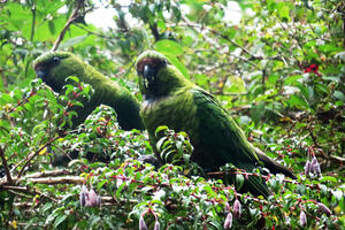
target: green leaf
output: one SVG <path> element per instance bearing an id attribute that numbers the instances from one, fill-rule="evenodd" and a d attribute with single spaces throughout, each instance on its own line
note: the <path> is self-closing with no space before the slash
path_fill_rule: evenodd
<path id="1" fill-rule="evenodd" d="M 72 76 L 67 77 L 65 80 L 67 83 L 70 79 L 71 80 L 74 82 L 79 83 L 80 81 L 78 77 L 72 75 Z"/>
<path id="2" fill-rule="evenodd" d="M 82 35 L 80 36 L 74 37 L 68 40 L 62 44 L 61 43 L 60 49 L 64 49 L 68 48 L 72 46 L 74 46 L 84 41 L 88 36 L 89 35 Z"/>
<path id="3" fill-rule="evenodd" d="M 60 224 L 67 218 L 67 215 L 62 215 L 60 216 L 59 216 L 55 219 L 54 224 L 54 229 L 57 229 Z"/>
<path id="4" fill-rule="evenodd" d="M 159 40 L 159 41 L 155 43 L 154 48 L 158 51 L 164 53 L 170 54 L 171 55 L 178 56 L 183 54 L 183 50 L 181 46 L 181 45 L 176 42 L 171 40 L 163 39 L 164 40 Z"/>
<path id="5" fill-rule="evenodd" d="M 162 151 L 162 148 L 161 148 L 163 144 L 168 138 L 169 137 L 164 136 L 166 137 L 162 137 L 156 144 L 157 151 L 160 152 Z"/>
<path id="6" fill-rule="evenodd" d="M 273 74 L 269 76 L 268 80 L 271 84 L 275 84 L 279 78 L 279 75 L 275 74 Z"/>
<path id="7" fill-rule="evenodd" d="M 42 212 L 47 212 L 51 207 L 52 209 L 53 204 L 52 203 L 48 203 L 44 205 L 42 209 Z"/>
<path id="8" fill-rule="evenodd" d="M 100 225 L 101 218 L 98 216 L 92 216 L 91 221 L 91 226 L 94 226 L 99 227 Z"/>
<path id="9" fill-rule="evenodd" d="M 245 179 L 243 175 L 239 174 L 236 174 L 236 181 L 235 179 L 236 185 L 236 189 L 239 190 L 241 189 L 244 184 L 244 179 Z"/>
<path id="10" fill-rule="evenodd" d="M 343 92 L 337 90 L 336 89 L 333 95 L 333 96 L 339 100 L 343 101 L 344 103 L 345 101 L 345 96 Z"/>
<path id="11" fill-rule="evenodd" d="M 161 132 L 164 131 L 168 130 L 168 127 L 166 126 L 159 126 L 155 131 L 155 136 L 158 137 Z"/>
<path id="12" fill-rule="evenodd" d="M 242 93 L 246 92 L 245 83 L 242 78 L 234 76 L 230 76 L 229 79 L 230 83 L 231 83 L 229 87 L 225 89 L 226 92 L 237 93 Z"/>
<path id="13" fill-rule="evenodd" d="M 280 2 L 277 7 L 278 13 L 280 18 L 284 20 L 290 20 L 290 6 L 289 8 L 288 3 L 284 2 Z"/>
<path id="14" fill-rule="evenodd" d="M 127 183 L 123 182 L 122 183 L 117 189 L 115 193 L 116 198 L 119 199 L 121 197 L 123 189 L 125 188 L 126 184 Z"/>
<path id="15" fill-rule="evenodd" d="M 295 107 L 300 108 L 300 107 L 304 108 L 308 108 L 309 107 L 307 101 L 304 99 L 305 98 L 297 95 L 291 95 L 288 101 L 288 102 L 291 107 Z"/>
<path id="16" fill-rule="evenodd" d="M 97 190 L 100 190 L 103 186 L 105 184 L 109 181 L 106 180 L 103 180 L 97 184 Z"/>
<path id="17" fill-rule="evenodd" d="M 303 77 L 300 75 L 292 75 L 294 76 L 290 76 L 284 80 L 284 85 L 294 85 L 294 83 L 299 79 Z"/>
<path id="18" fill-rule="evenodd" d="M 167 53 L 161 52 L 166 55 L 166 56 L 169 61 L 170 62 L 178 69 L 179 69 L 184 76 L 185 77 L 188 79 L 190 79 L 189 73 L 187 69 L 179 60 L 179 59 L 172 55 L 170 55 Z"/>
<path id="19" fill-rule="evenodd" d="M 175 149 L 169 150 L 168 152 L 168 149 L 166 149 L 162 151 L 160 155 L 161 159 L 162 159 L 166 162 L 168 162 L 170 158 L 170 155 L 176 153 Z"/>
<path id="20" fill-rule="evenodd" d="M 333 82 L 340 83 L 341 82 L 341 78 L 336 76 L 322 76 L 322 79 L 330 81 L 335 81 Z"/>
<path id="21" fill-rule="evenodd" d="M 48 21 L 48 24 L 49 30 L 52 35 L 55 34 L 56 30 L 55 32 L 55 25 L 53 20 L 49 20 L 51 21 Z"/>
<path id="22" fill-rule="evenodd" d="M 324 182 L 328 181 L 336 183 L 337 181 L 338 180 L 334 177 L 329 176 L 325 176 L 321 178 L 320 181 L 320 182 Z"/>

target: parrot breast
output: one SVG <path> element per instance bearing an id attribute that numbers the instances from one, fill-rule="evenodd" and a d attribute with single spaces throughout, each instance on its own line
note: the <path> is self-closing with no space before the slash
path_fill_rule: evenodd
<path id="1" fill-rule="evenodd" d="M 145 126 L 148 129 L 149 133 L 153 134 L 158 126 L 166 125 L 171 129 L 177 131 L 185 131 L 190 135 L 198 132 L 194 132 L 195 127 L 198 127 L 198 121 L 196 117 L 197 108 L 193 104 L 193 98 L 192 94 L 188 93 L 184 90 L 180 90 L 173 95 L 164 97 L 156 100 L 145 100 L 143 104 L 142 103 L 141 113 Z M 193 143 L 195 141 L 199 138 L 195 135 L 190 137 Z"/>

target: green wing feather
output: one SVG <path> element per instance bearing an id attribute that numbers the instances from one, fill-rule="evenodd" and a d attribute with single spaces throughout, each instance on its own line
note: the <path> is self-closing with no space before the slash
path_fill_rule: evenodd
<path id="1" fill-rule="evenodd" d="M 215 170 L 220 166 L 230 163 L 241 169 L 251 172 L 254 169 L 260 166 L 259 160 L 252 146 L 247 141 L 243 132 L 229 115 L 219 104 L 213 96 L 207 92 L 199 88 L 194 88 L 191 92 L 194 97 L 194 103 L 197 108 L 198 128 L 199 137 L 198 144 L 193 154 L 192 159 L 200 164 L 204 168 L 210 170 Z M 269 195 L 269 190 L 260 177 L 250 176 L 247 181 L 246 187 L 254 194 L 260 194 L 266 197 Z"/>

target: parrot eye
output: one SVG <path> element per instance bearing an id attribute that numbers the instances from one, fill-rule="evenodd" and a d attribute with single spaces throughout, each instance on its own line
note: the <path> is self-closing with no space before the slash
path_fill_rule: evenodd
<path id="1" fill-rule="evenodd" d="M 52 60 L 54 64 L 58 64 L 60 62 L 60 58 L 55 56 L 55 58 L 54 56 Z"/>

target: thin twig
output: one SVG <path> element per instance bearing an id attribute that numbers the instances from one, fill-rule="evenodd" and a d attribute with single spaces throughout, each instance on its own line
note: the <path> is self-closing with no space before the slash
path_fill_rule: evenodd
<path id="1" fill-rule="evenodd" d="M 47 194 L 42 193 L 37 189 L 35 189 L 33 190 L 26 186 L 15 186 L 7 185 L 3 185 L 2 184 L 1 189 L 5 189 L 11 191 L 11 192 L 16 194 L 17 195 L 21 195 L 16 192 L 12 192 L 14 191 L 23 192 L 21 193 L 26 193 L 36 196 L 34 195 L 38 195 L 52 201 L 57 203 L 59 199 L 51 197 L 46 195 Z"/>
<path id="2" fill-rule="evenodd" d="M 25 176 L 25 178 L 35 178 L 46 177 L 57 176 L 64 175 L 68 175 L 72 173 L 70 170 L 66 169 L 56 169 L 58 170 L 53 170 L 41 172 L 34 173 L 29 175 Z"/>
<path id="3" fill-rule="evenodd" d="M 253 54 L 248 50 L 244 47 L 240 45 L 226 35 L 222 34 L 216 30 L 190 22 L 187 18 L 183 17 L 184 23 L 180 23 L 177 25 L 189 27 L 194 29 L 198 32 L 202 34 L 202 30 L 206 30 L 211 33 L 226 40 L 242 50 L 245 53 L 249 54 L 250 58 L 245 58 L 240 55 L 234 55 L 229 52 L 227 53 L 230 55 L 245 62 L 245 63 L 249 64 L 253 66 L 257 69 L 260 69 L 257 64 L 251 61 L 254 60 L 260 60 L 264 59 L 264 57 L 255 55 Z M 270 58 L 267 59 L 279 59 L 280 61 L 280 57 L 274 57 Z M 216 46 L 216 42 L 215 41 L 211 44 Z M 217 49 L 219 50 L 222 48 L 218 47 Z M 210 37 L 206 39 L 210 40 Z"/>
<path id="4" fill-rule="evenodd" d="M 328 156 L 331 157 L 329 158 L 340 163 L 345 163 L 345 158 L 340 156 L 332 155 Z"/>
<path id="5" fill-rule="evenodd" d="M 4 151 L 0 146 L 0 156 L 2 160 L 3 166 L 6 174 L 7 180 L 7 181 L 9 184 L 13 184 L 13 180 L 10 173 L 8 166 L 7 161 L 5 157 Z"/>
<path id="6" fill-rule="evenodd" d="M 32 18 L 31 29 L 30 40 L 32 43 L 34 36 L 35 32 L 36 16 L 36 6 L 34 2 L 32 1 L 31 11 L 32 13 Z M 29 68 L 31 61 L 30 57 L 29 59 L 27 54 L 26 56 L 26 62 L 24 74 L 25 78 L 27 78 L 27 76 Z"/>
<path id="7" fill-rule="evenodd" d="M 113 37 L 109 36 L 107 36 L 98 32 L 96 32 L 92 31 L 85 26 L 86 25 L 80 24 L 75 24 L 75 26 L 83 30 L 92 35 L 93 35 L 106 39 L 113 39 Z"/>
<path id="8" fill-rule="evenodd" d="M 30 41 L 33 41 L 34 36 L 35 32 L 36 16 L 36 7 L 35 3 L 33 3 L 31 8 L 32 14 L 32 21 L 31 30 Z"/>
<path id="9" fill-rule="evenodd" d="M 266 176 L 261 174 L 248 172 L 244 171 L 218 171 L 214 172 L 210 172 L 206 174 L 212 178 L 213 177 L 219 178 L 217 177 L 223 177 L 227 175 L 228 174 L 233 174 L 238 175 L 236 174 L 242 175 L 246 177 L 251 176 L 260 177 L 265 180 L 268 181 L 271 177 L 271 175 L 270 174 Z M 283 182 L 299 185 L 304 183 L 298 182 L 297 180 L 287 179 L 285 178 L 281 181 L 285 181 Z M 320 189 L 320 185 L 318 184 L 303 184 L 306 186 L 312 189 Z"/>
<path id="10" fill-rule="evenodd" d="M 85 178 L 79 176 L 67 175 L 69 176 L 53 177 L 31 178 L 14 179 L 13 182 L 18 183 L 24 181 L 36 184 L 45 184 L 49 185 L 62 184 L 82 184 L 85 182 Z M 26 190 L 26 187 L 20 187 L 16 186 L 8 185 L 7 181 L 1 181 L 0 184 L 0 189 L 4 189 L 21 190 Z M 37 191 L 34 192 L 38 193 Z"/>
<path id="11" fill-rule="evenodd" d="M 84 1 L 85 0 L 77 0 L 76 7 L 69 18 L 64 27 L 60 33 L 51 50 L 52 51 L 56 51 L 59 45 L 63 39 L 66 32 L 69 28 L 72 23 L 80 16 L 79 14 L 79 10 L 82 8 Z"/>
<path id="12" fill-rule="evenodd" d="M 35 152 L 29 155 L 26 159 L 26 161 L 23 167 L 19 173 L 17 177 L 17 179 L 21 177 L 21 176 L 24 171 L 24 170 L 35 156 L 36 156 L 45 148 L 57 139 L 61 137 L 59 136 L 57 136 L 51 139 L 44 145 Z"/>
<path id="13" fill-rule="evenodd" d="M 322 152 L 322 148 L 318 142 L 317 138 L 314 134 L 312 127 L 309 126 L 308 129 L 310 135 L 313 141 L 315 146 L 321 149 L 321 151 L 320 152 L 323 157 L 324 158 L 328 160 L 329 158 L 329 156 L 325 154 L 323 150 Z"/>
<path id="14" fill-rule="evenodd" d="M 85 182 L 85 178 L 78 176 L 67 176 L 63 177 L 57 177 L 39 178 L 32 178 L 31 177 L 30 182 L 40 184 L 47 184 L 51 185 L 58 184 L 82 184 Z"/>
<path id="15" fill-rule="evenodd" d="M 160 35 L 157 27 L 157 23 L 152 23 L 154 24 L 150 24 L 149 26 L 152 33 L 154 37 L 156 42 L 160 39 Z"/>
<path id="16" fill-rule="evenodd" d="M 223 34 L 216 30 L 212 29 L 211 28 L 202 26 L 203 25 L 193 23 L 189 21 L 186 17 L 182 17 L 183 21 L 184 21 L 186 26 L 191 27 L 199 27 L 197 28 L 202 29 L 206 28 L 211 33 L 221 37 L 222 38 L 226 40 L 235 46 L 239 48 L 244 52 L 251 56 L 251 60 L 252 59 L 262 60 L 263 58 L 262 56 L 258 56 L 253 54 L 248 50 L 244 47 L 239 44 L 230 38 L 226 35 Z"/>
<path id="17" fill-rule="evenodd" d="M 27 103 L 28 101 L 29 103 L 29 99 L 36 94 L 36 91 L 33 89 L 32 89 L 29 94 L 30 95 L 24 98 L 13 107 L 7 111 L 6 110 L 7 114 L 9 114 L 16 111 L 17 108 Z"/>

